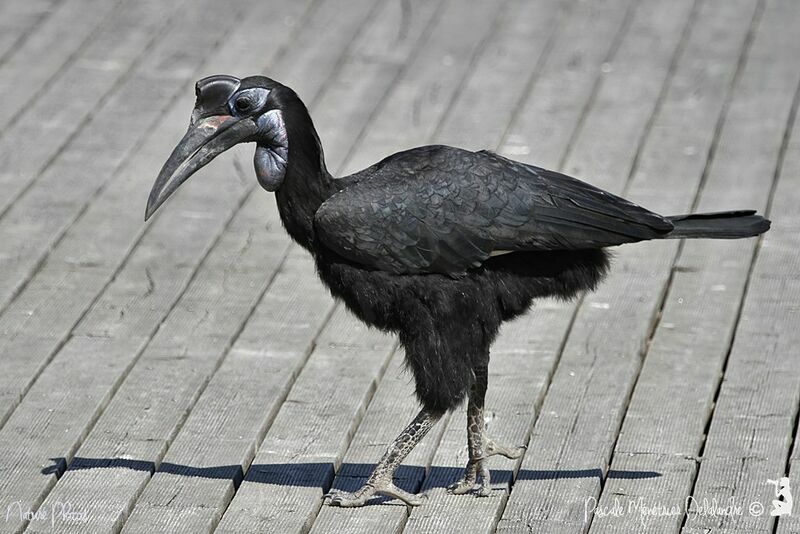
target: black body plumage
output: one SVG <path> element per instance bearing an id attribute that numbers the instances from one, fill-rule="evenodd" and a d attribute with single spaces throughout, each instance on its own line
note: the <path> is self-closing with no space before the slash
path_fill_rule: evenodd
<path id="1" fill-rule="evenodd" d="M 472 152 L 448 146 L 425 146 L 397 153 L 366 169 L 336 180 L 328 174 L 314 127 L 299 98 L 291 97 L 284 103 L 294 120 L 286 120 L 290 130 L 289 168 L 284 187 L 276 192 L 282 221 L 294 238 L 314 255 L 318 272 L 325 285 L 363 322 L 398 335 L 415 380 L 417 397 L 428 411 L 439 413 L 455 408 L 463 401 L 474 381 L 475 371 L 488 363 L 490 347 L 502 323 L 525 312 L 535 298 L 553 296 L 567 300 L 596 287 L 609 269 L 609 257 L 604 247 L 645 240 L 675 237 L 676 225 L 693 218 L 667 218 L 569 176 L 516 162 L 488 151 Z M 753 212 L 730 212 L 712 216 L 727 229 L 734 220 Z M 746 235 L 756 235 L 768 228 L 768 221 L 756 215 L 756 224 Z"/>
<path id="2" fill-rule="evenodd" d="M 257 143 L 255 166 L 260 184 L 276 194 L 281 220 L 293 239 L 313 254 L 321 280 L 362 322 L 398 334 L 424 410 L 387 453 L 365 487 L 338 503 L 355 507 L 376 491 L 414 502 L 391 484 L 391 471 L 440 415 L 470 397 L 470 421 L 481 421 L 489 351 L 502 323 L 525 312 L 535 298 L 550 296 L 566 299 L 595 288 L 609 269 L 606 247 L 646 240 L 690 237 L 735 238 L 759 235 L 769 228 L 769 221 L 749 210 L 665 217 L 563 174 L 516 162 L 487 151 L 473 152 L 446 146 L 424 146 L 395 154 L 356 174 L 335 180 L 326 170 L 322 147 L 305 106 L 291 89 L 265 77 L 236 78 L 218 75 L 198 82 L 198 101 L 189 131 L 163 168 L 148 200 L 148 217 L 191 173 L 237 142 Z M 470 433 L 470 459 L 464 484 L 475 478 L 474 465 L 482 465 L 487 439 L 480 429 Z M 497 447 L 500 453 L 513 458 L 513 452 Z"/>
<path id="3" fill-rule="evenodd" d="M 241 80 L 228 76 L 217 76 L 198 81 L 198 100 L 192 123 L 230 112 L 236 128 L 248 118 L 278 114 L 280 131 L 265 131 L 261 120 L 245 140 L 257 142 L 256 167 L 259 180 L 266 189 L 275 189 L 282 222 L 293 239 L 314 254 L 319 275 L 330 291 L 365 323 L 398 334 L 417 385 L 417 394 L 424 407 L 437 413 L 456 407 L 472 386 L 476 367 L 487 364 L 489 348 L 503 322 L 526 311 L 534 298 L 552 296 L 567 299 L 597 286 L 610 265 L 604 247 L 645 240 L 676 237 L 741 237 L 765 232 L 769 222 L 750 212 L 664 217 L 572 177 L 514 161 L 488 151 L 473 152 L 441 145 L 425 146 L 399 152 L 351 176 L 335 179 L 326 170 L 321 143 L 304 104 L 291 89 L 268 78 L 256 76 Z M 285 165 L 277 172 L 260 164 L 266 153 Z M 260 109 L 236 110 L 243 99 L 262 100 Z M 262 96 L 251 94 L 259 88 Z"/>
<path id="4" fill-rule="evenodd" d="M 475 370 L 488 364 L 490 347 L 502 323 L 525 312 L 534 298 L 550 296 L 569 299 L 581 291 L 593 289 L 607 272 L 609 256 L 602 250 L 522 252 L 495 257 L 457 278 L 442 273 L 397 275 L 386 271 L 369 269 L 323 249 L 315 254 L 319 275 L 335 297 L 341 298 L 362 322 L 396 333 L 405 351 L 406 364 L 414 376 L 417 396 L 424 407 L 433 413 L 441 413 L 460 405 L 473 383 Z"/>
<path id="5" fill-rule="evenodd" d="M 421 147 L 398 153 L 363 171 L 337 181 L 340 191 L 325 202 L 316 213 L 317 229 L 324 244 L 360 264 L 398 274 L 435 272 L 459 276 L 480 265 L 494 252 L 595 249 L 629 242 L 662 237 L 674 228 L 669 221 L 632 203 L 565 175 L 516 162 L 487 151 L 474 152 L 438 145 Z"/>

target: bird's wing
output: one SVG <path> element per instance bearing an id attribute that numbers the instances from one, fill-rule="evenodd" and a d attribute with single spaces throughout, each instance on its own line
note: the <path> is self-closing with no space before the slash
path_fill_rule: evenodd
<path id="1" fill-rule="evenodd" d="M 398 273 L 440 273 L 457 274 L 479 266 L 495 252 L 597 248 L 659 237 L 674 228 L 668 220 L 639 206 L 568 176 L 512 161 L 490 152 L 471 152 L 450 147 L 430 146 L 398 153 L 368 169 L 343 181 L 343 188 L 322 204 L 315 216 L 316 234 L 324 245 L 345 258 L 371 268 Z"/>

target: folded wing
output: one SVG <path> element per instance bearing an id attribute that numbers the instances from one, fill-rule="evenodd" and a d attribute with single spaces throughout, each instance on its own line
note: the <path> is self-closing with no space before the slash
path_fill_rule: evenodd
<path id="1" fill-rule="evenodd" d="M 362 172 L 343 180 L 344 187 L 321 206 L 315 217 L 316 234 L 325 246 L 342 256 L 370 268 L 397 273 L 445 273 L 455 275 L 480 266 L 494 253 L 519 251 L 597 248 L 662 237 L 674 228 L 668 220 L 637 205 L 568 176 L 512 161 L 490 152 L 473 152 L 442 146 L 429 146 L 398 153 Z"/>

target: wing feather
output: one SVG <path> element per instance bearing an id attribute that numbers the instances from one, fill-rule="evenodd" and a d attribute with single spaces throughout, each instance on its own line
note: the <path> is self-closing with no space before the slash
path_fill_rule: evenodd
<path id="1" fill-rule="evenodd" d="M 342 189 L 322 204 L 315 216 L 315 228 L 320 241 L 337 254 L 370 268 L 399 273 L 444 273 L 455 275 L 481 265 L 496 251 L 544 250 L 598 248 L 659 237 L 674 228 L 668 220 L 635 204 L 566 175 L 516 162 L 490 152 L 473 152 L 442 146 L 429 146 L 398 153 L 359 173 L 341 180 Z"/>

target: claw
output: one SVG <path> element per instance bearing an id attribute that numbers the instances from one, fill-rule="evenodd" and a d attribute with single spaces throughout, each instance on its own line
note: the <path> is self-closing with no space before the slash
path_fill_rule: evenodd
<path id="1" fill-rule="evenodd" d="M 475 493 L 479 497 L 487 497 L 491 495 L 491 489 L 490 484 L 483 480 Z"/>
<path id="2" fill-rule="evenodd" d="M 356 507 L 363 506 L 372 497 L 376 495 L 382 495 L 400 500 L 410 506 L 419 506 L 427 496 L 423 494 L 413 494 L 405 491 L 398 487 L 394 483 L 390 482 L 374 486 L 366 484 L 356 491 L 352 493 L 339 490 L 331 490 L 326 496 L 329 500 L 328 504 L 332 506 L 349 507 Z"/>
<path id="3" fill-rule="evenodd" d="M 358 492 L 353 493 L 337 490 L 333 490 L 326 496 L 330 498 L 329 505 L 333 506 L 348 507 L 356 507 L 364 505 L 366 503 L 368 496 L 364 495 L 357 495 Z"/>
<path id="4" fill-rule="evenodd" d="M 470 492 L 475 486 L 475 481 L 470 481 L 462 479 L 455 483 L 449 485 L 447 489 L 449 493 L 456 495 L 462 495 Z"/>
<path id="5" fill-rule="evenodd" d="M 425 494 L 414 494 L 404 491 L 392 483 L 378 490 L 377 493 L 401 500 L 410 506 L 420 506 L 427 497 Z"/>

